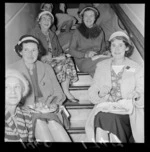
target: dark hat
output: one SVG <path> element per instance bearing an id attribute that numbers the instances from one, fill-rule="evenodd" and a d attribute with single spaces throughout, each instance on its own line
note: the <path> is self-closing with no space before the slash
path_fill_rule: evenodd
<path id="1" fill-rule="evenodd" d="M 79 6 L 78 14 L 80 18 L 81 17 L 85 10 L 90 9 L 94 11 L 95 11 L 97 16 L 99 15 L 99 10 L 98 12 L 97 8 L 94 7 L 92 3 L 80 3 Z"/>

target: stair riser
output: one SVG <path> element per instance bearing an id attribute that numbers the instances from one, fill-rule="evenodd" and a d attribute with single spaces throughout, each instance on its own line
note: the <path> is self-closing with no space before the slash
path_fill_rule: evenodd
<path id="1" fill-rule="evenodd" d="M 90 75 L 78 75 L 79 80 L 76 82 L 71 85 L 73 86 L 90 86 L 92 82 L 92 79 Z"/>
<path id="2" fill-rule="evenodd" d="M 70 134 L 71 139 L 72 137 L 73 142 L 82 142 L 83 143 L 88 142 L 87 137 L 86 139 L 86 134 L 85 133 L 83 134 Z M 84 146 L 84 145 L 83 144 L 83 146 Z"/>
<path id="3" fill-rule="evenodd" d="M 69 111 L 70 117 L 71 127 L 85 127 L 85 124 L 89 114 L 92 109 L 68 109 L 68 113 Z"/>
<path id="4" fill-rule="evenodd" d="M 88 103 L 86 104 L 91 103 L 89 100 L 88 90 L 70 90 L 70 92 L 75 98 L 80 100 L 81 103 Z"/>

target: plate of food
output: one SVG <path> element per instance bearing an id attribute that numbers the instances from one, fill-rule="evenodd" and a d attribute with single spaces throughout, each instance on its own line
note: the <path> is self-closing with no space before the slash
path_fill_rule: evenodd
<path id="1" fill-rule="evenodd" d="M 48 107 L 47 105 L 43 106 L 36 106 L 30 105 L 28 106 L 33 112 L 38 113 L 47 113 L 51 112 L 51 113 L 56 111 L 57 109 L 57 107 L 56 106 L 52 106 Z"/>

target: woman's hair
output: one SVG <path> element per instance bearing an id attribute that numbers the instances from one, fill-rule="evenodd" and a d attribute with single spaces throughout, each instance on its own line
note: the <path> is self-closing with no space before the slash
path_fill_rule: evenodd
<path id="1" fill-rule="evenodd" d="M 21 57 L 23 56 L 19 53 L 22 52 L 24 42 L 25 43 L 30 43 L 31 42 L 37 44 L 38 48 L 38 53 L 39 51 L 38 56 L 38 60 L 43 54 L 43 50 L 44 50 L 42 46 L 40 41 L 38 39 L 31 35 L 25 35 L 21 36 L 18 43 L 16 44 L 14 49 L 16 53 L 17 53 L 19 57 Z"/>
<path id="2" fill-rule="evenodd" d="M 131 44 L 130 44 L 128 39 L 124 36 L 117 36 L 112 39 L 110 40 L 112 41 L 108 41 L 108 50 L 111 51 L 110 46 L 111 48 L 111 44 L 115 39 L 122 40 L 124 42 L 125 46 L 129 48 L 128 51 L 125 51 L 125 57 L 129 57 L 133 54 L 134 48 L 135 47 Z"/>
<path id="3" fill-rule="evenodd" d="M 30 89 L 29 82 L 25 76 L 26 75 L 22 75 L 24 74 L 14 69 L 6 69 L 5 76 L 5 82 L 7 78 L 8 80 L 9 77 L 13 77 L 18 79 L 21 85 L 22 89 L 22 96 L 24 100 L 25 96 L 26 98 L 29 93 Z M 25 103 L 20 103 L 20 105 L 24 104 Z M 20 102 L 23 101 L 22 98 Z"/>
<path id="4" fill-rule="evenodd" d="M 93 11 L 95 16 L 95 20 L 94 23 L 95 23 L 100 15 L 100 13 L 98 13 L 94 10 L 90 8 L 88 8 L 81 14 L 82 20 L 83 23 L 83 17 L 85 12 L 91 10 L 89 11 Z"/>

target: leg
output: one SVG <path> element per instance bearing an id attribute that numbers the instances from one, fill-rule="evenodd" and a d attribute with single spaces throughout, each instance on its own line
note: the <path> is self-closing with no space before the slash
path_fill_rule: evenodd
<path id="1" fill-rule="evenodd" d="M 64 128 L 58 123 L 56 121 L 52 120 L 48 122 L 48 126 L 51 133 L 53 137 L 56 142 L 71 142 L 71 140 Z"/>
<path id="2" fill-rule="evenodd" d="M 54 140 L 49 130 L 48 126 L 46 122 L 39 119 L 38 119 L 36 123 L 35 130 L 35 134 L 36 140 L 43 142 L 50 142 L 54 141 Z"/>
<path id="3" fill-rule="evenodd" d="M 65 94 L 69 100 L 71 100 L 73 102 L 78 102 L 74 97 L 69 91 L 69 87 L 70 79 L 66 77 L 65 81 L 62 82 L 61 85 Z"/>
<path id="4" fill-rule="evenodd" d="M 121 142 L 117 136 L 115 134 L 111 133 L 110 134 L 110 142 L 115 143 L 121 143 Z"/>
<path id="5" fill-rule="evenodd" d="M 108 132 L 98 127 L 96 129 L 96 142 L 102 143 L 105 142 L 103 143 L 109 142 L 109 139 Z"/>

